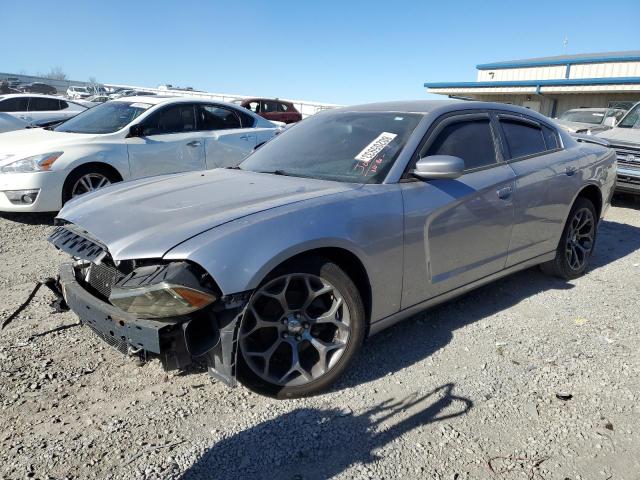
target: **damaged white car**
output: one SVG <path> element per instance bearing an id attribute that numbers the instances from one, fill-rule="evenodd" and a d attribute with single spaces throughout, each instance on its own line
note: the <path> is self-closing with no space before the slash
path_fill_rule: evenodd
<path id="1" fill-rule="evenodd" d="M 279 127 L 243 108 L 221 102 L 191 98 L 127 97 L 96 106 L 51 129 L 32 129 L 0 134 L 0 212 L 38 212 L 57 211 L 70 199 L 119 181 L 180 172 L 235 166 L 258 146 L 267 141 L 280 131 Z"/>

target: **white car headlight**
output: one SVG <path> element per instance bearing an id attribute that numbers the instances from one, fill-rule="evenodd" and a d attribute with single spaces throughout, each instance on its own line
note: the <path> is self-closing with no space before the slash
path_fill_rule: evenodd
<path id="1" fill-rule="evenodd" d="M 64 152 L 51 152 L 49 153 L 41 154 L 28 157 L 15 161 L 1 168 L 2 173 L 26 173 L 51 170 L 53 164 Z"/>

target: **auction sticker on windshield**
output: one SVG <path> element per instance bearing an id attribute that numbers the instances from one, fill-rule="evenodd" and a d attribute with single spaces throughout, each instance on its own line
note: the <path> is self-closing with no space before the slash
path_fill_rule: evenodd
<path id="1" fill-rule="evenodd" d="M 394 140 L 397 134 L 387 132 L 383 132 L 363 149 L 355 158 L 356 160 L 367 163 L 373 159 L 390 143 Z"/>

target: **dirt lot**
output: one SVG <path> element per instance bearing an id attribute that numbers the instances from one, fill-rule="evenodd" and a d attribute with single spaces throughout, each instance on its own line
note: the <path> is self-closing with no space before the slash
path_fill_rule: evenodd
<path id="1" fill-rule="evenodd" d="M 354 366 L 332 392 L 307 400 L 277 401 L 255 395 L 243 388 L 231 389 L 211 381 L 203 370 L 166 375 L 155 362 L 140 366 L 103 344 L 70 313 L 52 314 L 50 293 L 39 293 L 29 308 L 0 335 L 0 478 L 272 478 L 295 479 L 348 478 L 523 479 L 640 479 L 640 329 L 640 208 L 623 199 L 610 209 L 601 227 L 592 268 L 585 277 L 569 283 L 544 276 L 535 269 L 519 273 L 407 321 L 368 341 Z M 52 227 L 50 216 L 0 216 L 0 319 L 5 317 L 24 300 L 35 279 L 53 274 L 62 258 L 44 239 Z"/>

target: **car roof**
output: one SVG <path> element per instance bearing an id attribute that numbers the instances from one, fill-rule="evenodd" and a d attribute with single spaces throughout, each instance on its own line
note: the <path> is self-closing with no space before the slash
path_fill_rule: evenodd
<path id="1" fill-rule="evenodd" d="M 58 96 L 49 95 L 33 93 L 21 93 L 17 94 L 6 94 L 0 95 L 0 98 L 5 99 L 19 97 L 17 98 L 27 97 L 31 97 L 46 98 L 60 100 L 66 100 L 64 97 Z"/>
<path id="2" fill-rule="evenodd" d="M 209 104 L 213 103 L 223 105 L 231 106 L 237 109 L 238 105 L 214 99 L 210 99 L 184 96 L 186 97 L 178 96 L 165 96 L 159 95 L 155 96 L 144 96 L 130 96 L 122 97 L 111 100 L 113 102 L 139 102 L 154 105 L 178 103 L 196 103 Z"/>
<path id="3" fill-rule="evenodd" d="M 507 111 L 519 114 L 524 114 L 548 123 L 550 119 L 533 110 L 514 105 L 496 102 L 490 102 L 456 99 L 450 99 L 448 100 L 416 100 L 383 102 L 349 106 L 325 111 L 350 111 L 393 112 L 416 113 L 425 114 L 436 113 L 440 114 L 457 111 L 472 110 L 496 110 Z"/>

